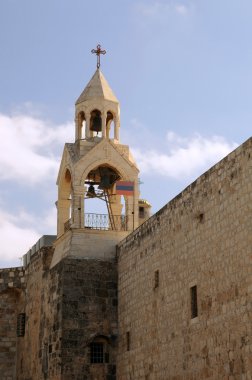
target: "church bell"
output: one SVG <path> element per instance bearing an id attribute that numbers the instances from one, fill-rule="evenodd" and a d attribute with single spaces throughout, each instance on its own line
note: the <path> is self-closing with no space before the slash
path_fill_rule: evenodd
<path id="1" fill-rule="evenodd" d="M 111 175 L 105 174 L 101 176 L 101 181 L 98 188 L 101 189 L 109 189 L 111 186 L 110 176 Z"/>
<path id="2" fill-rule="evenodd" d="M 91 128 L 90 126 L 91 131 L 97 132 L 97 133 L 102 131 L 102 120 L 100 115 L 98 114 L 96 114 L 93 118 L 91 124 Z"/>
<path id="3" fill-rule="evenodd" d="M 86 196 L 90 198 L 92 198 L 96 196 L 95 189 L 93 185 L 91 183 L 90 186 L 88 188 Z"/>

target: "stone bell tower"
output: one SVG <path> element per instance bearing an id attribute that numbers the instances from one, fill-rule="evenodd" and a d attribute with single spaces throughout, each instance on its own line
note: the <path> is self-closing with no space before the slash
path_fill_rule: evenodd
<path id="1" fill-rule="evenodd" d="M 55 250 L 52 262 L 52 267 L 66 257 L 78 257 L 106 259 L 114 256 L 116 244 L 131 232 L 139 225 L 138 212 L 138 175 L 139 171 L 127 145 L 122 145 L 120 141 L 120 112 L 119 103 L 108 83 L 100 70 L 98 61 L 95 73 L 77 100 L 75 107 L 75 142 L 65 144 L 57 181 L 58 188 L 57 213 L 57 238 L 55 244 Z M 97 55 L 100 59 L 100 50 L 96 50 Z"/>

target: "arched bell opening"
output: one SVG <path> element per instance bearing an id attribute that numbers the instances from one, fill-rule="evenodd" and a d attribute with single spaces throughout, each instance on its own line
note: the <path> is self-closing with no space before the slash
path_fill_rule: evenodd
<path id="1" fill-rule="evenodd" d="M 94 136 L 102 137 L 102 119 L 101 112 L 98 110 L 96 109 L 91 112 L 90 123 L 91 138 L 92 137 L 96 137 Z"/>
<path id="2" fill-rule="evenodd" d="M 84 202 L 84 208 L 85 220 L 84 222 L 85 228 L 105 230 L 115 230 L 119 231 L 123 230 L 127 230 L 127 225 L 125 217 L 122 213 L 123 205 L 121 202 L 121 196 L 116 193 L 116 184 L 120 179 L 121 177 L 118 171 L 108 165 L 101 165 L 91 170 L 88 175 L 85 181 Z"/>
<path id="3" fill-rule="evenodd" d="M 72 180 L 70 171 L 67 169 L 63 178 L 60 184 L 59 193 L 59 198 L 57 203 L 58 213 L 58 234 L 59 236 L 65 232 L 69 229 L 71 225 L 72 207 Z"/>
<path id="4" fill-rule="evenodd" d="M 112 112 L 110 111 L 107 112 L 106 121 L 106 134 L 107 138 L 111 138 L 110 134 L 111 130 L 115 129 L 114 128 L 114 117 Z"/>
<path id="5" fill-rule="evenodd" d="M 78 121 L 77 119 L 78 126 L 77 139 L 84 139 L 85 137 L 86 125 L 86 121 L 85 114 L 82 110 L 78 115 Z"/>

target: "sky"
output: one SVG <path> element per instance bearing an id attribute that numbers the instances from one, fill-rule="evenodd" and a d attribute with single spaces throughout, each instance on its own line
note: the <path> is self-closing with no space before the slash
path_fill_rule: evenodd
<path id="1" fill-rule="evenodd" d="M 252 96 L 252 0 L 85 0 L 1 0 L 0 5 L 0 239 L 0 267 L 20 266 L 21 258 L 42 235 L 56 233 L 56 206 L 57 194 L 56 179 L 64 143 L 74 141 L 74 103 L 96 70 L 96 58 L 90 52 L 99 42 L 108 53 L 101 58 L 101 69 L 120 102 L 121 112 L 121 143 L 129 145 L 140 169 L 141 197 L 151 202 L 153 214 L 199 176 L 251 136 L 252 116 L 251 100 Z"/>

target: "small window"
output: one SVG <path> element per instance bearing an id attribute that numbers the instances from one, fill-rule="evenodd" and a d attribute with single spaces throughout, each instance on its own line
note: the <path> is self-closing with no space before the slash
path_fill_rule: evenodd
<path id="1" fill-rule="evenodd" d="M 90 362 L 93 363 L 103 363 L 104 361 L 104 344 L 101 342 L 92 342 L 90 346 Z"/>
<path id="2" fill-rule="evenodd" d="M 145 207 L 139 207 L 139 216 L 140 218 L 144 218 L 145 217 L 144 208 Z"/>
<path id="3" fill-rule="evenodd" d="M 196 285 L 190 288 L 191 302 L 191 317 L 192 319 L 197 317 L 198 316 L 198 312 L 197 295 L 197 287 Z"/>
<path id="4" fill-rule="evenodd" d="M 24 313 L 20 313 L 19 315 L 18 313 L 17 320 L 17 337 L 23 337 L 25 334 L 25 326 L 26 314 Z"/>
<path id="5" fill-rule="evenodd" d="M 109 352 L 108 343 L 105 339 L 101 340 L 100 339 L 95 341 L 90 344 L 90 362 L 93 363 L 109 363 Z"/>
<path id="6" fill-rule="evenodd" d="M 154 276 L 154 289 L 155 289 L 159 287 L 159 270 L 156 270 Z"/>
<path id="7" fill-rule="evenodd" d="M 126 332 L 126 341 L 127 351 L 130 351 L 130 332 L 128 332 L 130 331 Z"/>

